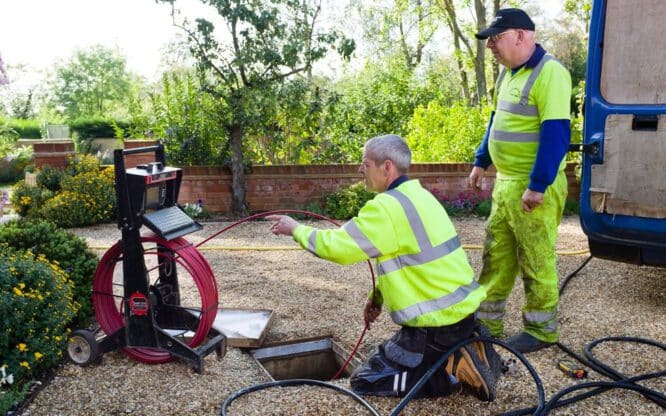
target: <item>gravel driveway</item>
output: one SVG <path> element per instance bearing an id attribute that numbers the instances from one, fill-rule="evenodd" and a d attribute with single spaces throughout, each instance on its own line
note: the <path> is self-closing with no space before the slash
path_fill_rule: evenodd
<path id="1" fill-rule="evenodd" d="M 265 221 L 241 224 L 200 247 L 213 269 L 218 283 L 220 306 L 232 308 L 270 309 L 274 311 L 275 321 L 266 339 L 267 343 L 316 336 L 331 336 L 348 351 L 352 350 L 363 328 L 362 310 L 371 282 L 367 264 L 340 266 L 318 259 L 302 250 L 252 250 L 251 247 L 296 246 L 290 238 L 272 236 Z M 270 380 L 246 351 L 230 347 L 225 357 L 218 361 L 214 353 L 205 358 L 203 374 L 197 374 L 186 364 L 178 361 L 159 365 L 142 364 L 117 351 L 105 354 L 100 364 L 82 367 L 68 363 L 59 368 L 55 377 L 31 402 L 23 415 L 215 415 L 220 413 L 221 404 L 232 392 Z M 561 342 L 580 354 L 587 343 L 606 336 L 636 336 L 666 343 L 666 269 L 642 267 L 594 259 L 569 283 L 560 303 Z M 308 387 L 290 387 L 256 392 L 235 401 L 229 409 L 229 415 L 354 415 L 367 413 L 350 399 L 332 391 Z M 500 380 L 496 401 L 485 403 L 463 394 L 435 400 L 412 400 L 402 415 L 488 415 L 534 405 L 537 391 L 527 371 L 518 365 Z M 554 411 L 552 415 L 650 415 L 665 414 L 657 405 L 632 392 L 614 390 Z M 637 344 L 607 343 L 593 350 L 597 358 L 627 376 L 666 369 L 666 352 L 655 347 Z M 557 249 L 561 252 L 558 263 L 561 278 L 575 270 L 586 258 L 587 241 L 576 217 L 567 217 L 561 224 Z M 547 399 L 563 388 L 580 383 L 562 374 L 555 362 L 567 356 L 559 348 L 553 347 L 527 356 L 543 381 Z M 480 270 L 481 251 L 476 247 L 483 242 L 483 219 L 465 218 L 454 222 L 476 273 Z M 113 224 L 73 230 L 101 254 L 121 236 Z M 363 356 L 397 329 L 385 313 L 366 335 L 359 351 Z M 523 290 L 519 283 L 508 303 L 506 331 L 510 336 L 520 330 Z M 382 415 L 388 415 L 400 400 L 390 398 L 367 398 Z M 186 237 L 196 243 L 231 223 L 206 223 L 203 231 Z M 662 392 L 666 391 L 666 379 L 649 380 L 644 385 Z M 588 380 L 609 380 L 591 370 Z M 347 379 L 334 382 L 348 388 Z M 508 351 L 500 350 L 504 358 L 510 358 Z"/>

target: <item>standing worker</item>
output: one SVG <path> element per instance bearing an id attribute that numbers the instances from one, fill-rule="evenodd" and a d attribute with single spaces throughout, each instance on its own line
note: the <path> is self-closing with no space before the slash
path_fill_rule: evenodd
<path id="1" fill-rule="evenodd" d="M 570 100 L 572 88 L 570 73 L 535 41 L 535 25 L 528 15 L 518 8 L 500 9 L 489 27 L 476 34 L 477 39 L 487 39 L 487 45 L 496 60 L 504 66 L 497 80 L 494 97 L 494 110 L 482 142 L 476 152 L 474 166 L 468 179 L 470 186 L 480 189 L 485 170 L 493 163 L 497 172 L 492 198 L 492 211 L 487 221 L 482 270 L 478 282 L 487 290 L 487 297 L 480 307 L 478 316 L 496 338 L 503 336 L 505 306 L 518 273 L 522 274 L 526 300 L 523 310 L 524 331 L 508 339 L 508 343 L 521 352 L 533 352 L 552 345 L 558 341 L 559 331 L 557 309 L 559 299 L 555 247 L 557 232 L 567 194 L 567 181 L 564 170 L 566 164 L 565 157 L 570 141 Z"/>
<path id="2" fill-rule="evenodd" d="M 305 249 L 319 257 L 342 264 L 349 264 L 376 258 L 378 279 L 376 290 L 372 292 L 364 309 L 364 317 L 367 323 L 375 321 L 384 306 L 401 329 L 391 338 L 380 345 L 365 363 L 352 374 L 350 383 L 355 393 L 383 396 L 404 396 L 443 354 L 457 343 L 488 330 L 476 325 L 475 313 L 486 292 L 474 279 L 474 273 L 446 211 L 431 193 L 422 187 L 418 180 L 409 180 L 406 175 L 411 162 L 411 152 L 404 140 L 395 134 L 372 138 L 366 143 L 360 168 L 368 190 L 379 192 L 374 199 L 366 203 L 356 216 L 337 229 L 318 229 L 301 224 L 286 215 L 267 216 L 273 223 L 270 230 L 277 235 L 290 235 Z M 491 402 L 495 396 L 495 385 L 501 370 L 501 361 L 491 344 L 476 342 L 467 345 L 450 356 L 448 361 L 421 389 L 419 396 L 444 396 L 465 388 L 482 400 Z"/>

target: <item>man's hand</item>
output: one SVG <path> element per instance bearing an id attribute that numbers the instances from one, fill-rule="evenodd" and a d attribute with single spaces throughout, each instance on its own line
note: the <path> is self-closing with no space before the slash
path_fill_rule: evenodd
<path id="1" fill-rule="evenodd" d="M 364 318 L 367 323 L 371 323 L 375 321 L 381 313 L 381 309 L 382 309 L 381 305 L 376 305 L 372 300 L 368 300 L 365 306 L 364 311 Z"/>
<path id="2" fill-rule="evenodd" d="M 539 207 L 543 202 L 543 193 L 538 192 L 528 189 L 524 193 L 522 197 L 522 209 L 526 212 L 531 212 L 535 208 Z"/>
<path id="3" fill-rule="evenodd" d="M 271 232 L 276 235 L 286 235 L 291 236 L 299 223 L 290 217 L 283 215 L 271 215 L 264 217 L 270 221 L 275 221 L 271 226 Z"/>
<path id="4" fill-rule="evenodd" d="M 485 169 L 477 166 L 474 166 L 468 178 L 468 187 L 480 190 L 482 184 L 482 180 L 485 174 Z"/>

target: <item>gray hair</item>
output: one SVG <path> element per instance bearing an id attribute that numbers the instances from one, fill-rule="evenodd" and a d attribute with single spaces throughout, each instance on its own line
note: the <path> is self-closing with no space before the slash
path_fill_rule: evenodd
<path id="1" fill-rule="evenodd" d="M 364 150 L 366 157 L 376 163 L 380 163 L 386 160 L 391 160 L 401 174 L 406 174 L 411 164 L 411 151 L 403 138 L 393 134 L 388 135 L 377 136 L 370 139 L 365 143 Z"/>

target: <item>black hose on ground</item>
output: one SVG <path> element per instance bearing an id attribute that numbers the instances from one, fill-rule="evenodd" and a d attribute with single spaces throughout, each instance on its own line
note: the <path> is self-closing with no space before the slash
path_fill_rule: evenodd
<path id="1" fill-rule="evenodd" d="M 423 386 L 454 352 L 463 347 L 474 342 L 484 342 L 501 346 L 507 349 L 519 359 L 526 367 L 534 380 L 537 387 L 538 402 L 538 406 L 534 408 L 539 412 L 545 405 L 545 394 L 543 385 L 535 369 L 521 353 L 502 341 L 493 338 L 483 337 L 474 337 L 462 341 L 451 348 L 435 363 L 430 368 L 409 391 L 393 410 L 390 415 L 395 416 L 399 415 L 402 411 L 420 390 Z M 257 391 L 269 388 L 277 387 L 311 385 L 329 388 L 338 391 L 351 397 L 364 406 L 373 415 L 379 416 L 378 411 L 369 403 L 353 392 L 342 387 L 328 383 L 316 380 L 304 379 L 290 379 L 258 384 L 238 391 L 229 396 L 223 403 L 221 407 L 221 416 L 227 416 L 227 409 L 231 403 L 239 397 Z"/>
<path id="2" fill-rule="evenodd" d="M 571 279 L 579 273 L 589 262 L 594 257 L 591 255 L 589 255 L 578 268 L 565 277 L 565 278 L 559 289 L 559 294 L 561 295 Z"/>
<path id="3" fill-rule="evenodd" d="M 517 416 L 526 415 L 545 416 L 553 409 L 565 406 L 576 402 L 581 401 L 615 388 L 636 391 L 663 408 L 666 407 L 663 393 L 635 384 L 635 382 L 664 377 L 666 371 L 644 374 L 629 378 L 596 359 L 592 353 L 592 349 L 599 344 L 605 342 L 629 342 L 640 343 L 655 346 L 663 350 L 666 350 L 666 345 L 653 340 L 634 337 L 608 337 L 592 341 L 585 346 L 584 350 L 586 358 L 581 356 L 562 343 L 557 343 L 558 347 L 567 354 L 582 364 L 605 376 L 615 380 L 610 382 L 593 382 L 581 383 L 558 391 L 546 404 L 542 410 L 538 411 L 537 407 L 524 408 L 504 413 L 500 416 Z M 578 268 L 565 277 L 559 291 L 560 296 L 569 282 L 575 276 L 586 266 L 593 257 L 589 255 Z M 565 395 L 574 391 L 595 388 L 567 399 L 562 399 Z"/>
<path id="4" fill-rule="evenodd" d="M 584 365 L 593 369 L 603 375 L 616 380 L 611 382 L 604 381 L 581 383 L 561 390 L 555 393 L 549 401 L 545 403 L 545 394 L 542 382 L 534 368 L 522 354 L 509 345 L 494 338 L 474 337 L 463 341 L 448 350 L 419 380 L 392 411 L 390 416 L 397 416 L 415 396 L 421 388 L 455 351 L 464 346 L 476 341 L 485 342 L 501 346 L 509 351 L 523 363 L 530 373 L 536 384 L 538 396 L 538 406 L 514 410 L 500 414 L 503 416 L 516 416 L 530 414 L 536 416 L 546 416 L 553 409 L 574 403 L 586 399 L 615 388 L 635 391 L 664 408 L 666 403 L 666 397 L 661 392 L 636 384 L 636 382 L 662 377 L 666 375 L 666 371 L 644 374 L 628 378 L 610 367 L 602 363 L 593 357 L 591 350 L 600 343 L 613 341 L 620 342 L 636 342 L 656 346 L 664 350 L 666 346 L 653 340 L 631 337 L 609 337 L 596 340 L 586 345 L 585 352 L 588 359 L 582 357 L 563 344 L 557 343 L 560 349 Z M 277 381 L 261 384 L 237 391 L 227 398 L 222 405 L 221 415 L 226 416 L 226 409 L 232 401 L 241 396 L 256 391 L 272 387 L 283 386 L 315 385 L 334 389 L 352 397 L 366 408 L 374 415 L 380 416 L 376 409 L 361 397 L 351 391 L 335 385 L 316 380 L 299 379 Z M 565 277 L 559 291 L 559 295 L 563 292 L 571 279 L 575 276 L 589 263 L 593 256 L 589 255 L 578 268 Z M 591 388 L 595 389 L 567 399 L 562 398 L 571 392 Z"/>
<path id="5" fill-rule="evenodd" d="M 237 398 L 250 393 L 269 388 L 276 387 L 283 387 L 309 385 L 329 388 L 342 393 L 351 397 L 367 409 L 373 416 L 381 416 L 375 408 L 362 398 L 352 391 L 336 385 L 317 380 L 305 379 L 291 379 L 289 380 L 284 380 L 276 381 L 255 385 L 238 391 L 229 396 L 222 405 L 220 416 L 226 416 L 227 407 Z"/>
<path id="6" fill-rule="evenodd" d="M 594 395 L 604 392 L 611 389 L 624 389 L 639 392 L 645 396 L 648 395 L 657 395 L 661 401 L 666 400 L 666 396 L 652 389 L 636 384 L 626 379 L 618 381 L 614 382 L 601 381 L 581 383 L 561 390 L 554 394 L 552 398 L 546 404 L 541 411 L 534 413 L 534 416 L 546 416 L 553 408 L 560 407 L 558 403 L 561 397 L 573 391 L 594 387 L 598 387 Z M 666 372 L 653 373 L 659 377 L 663 376 Z"/>

